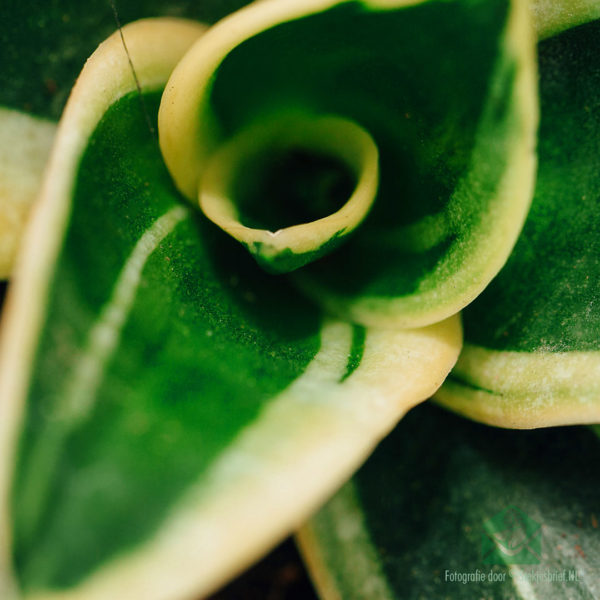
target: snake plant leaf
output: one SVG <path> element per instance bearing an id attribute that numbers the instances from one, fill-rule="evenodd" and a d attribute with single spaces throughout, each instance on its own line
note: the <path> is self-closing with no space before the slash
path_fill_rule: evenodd
<path id="1" fill-rule="evenodd" d="M 49 154 L 56 126 L 50 121 L 29 116 L 21 112 L 0 107 L 0 279 L 8 277 L 11 272 L 17 249 L 28 214 L 40 187 L 42 174 Z"/>
<path id="2" fill-rule="evenodd" d="M 330 319 L 282 279 L 265 274 L 242 248 L 186 203 L 172 184 L 154 134 L 161 94 L 172 69 L 205 28 L 194 22 L 160 18 L 131 24 L 104 42 L 84 66 L 59 125 L 35 214 L 28 225 L 17 270 L 4 308 L 0 362 L 0 597 L 32 600 L 122 598 L 175 599 L 208 593 L 293 529 L 360 464 L 405 411 L 434 392 L 456 360 L 462 336 L 457 316 L 422 330 L 379 330 Z"/>
<path id="3" fill-rule="evenodd" d="M 507 431 L 469 422 L 427 403 L 412 410 L 345 487 L 299 531 L 300 547 L 323 600 L 419 600 L 425 598 L 507 600 L 586 600 L 600 596 L 600 584 L 597 576 L 600 547 L 596 461 L 600 459 L 600 440 L 589 428 L 576 427 L 527 431 Z"/>
<path id="4" fill-rule="evenodd" d="M 470 1 L 344 0 L 268 0 L 251 5 L 222 21 L 197 43 L 177 67 L 166 88 L 159 119 L 161 149 L 178 188 L 222 228 L 245 244 L 261 263 L 277 271 L 292 270 L 320 258 L 293 274 L 301 289 L 334 313 L 364 325 L 415 327 L 432 323 L 458 311 L 480 292 L 505 262 L 521 227 L 530 203 L 534 173 L 534 141 L 537 118 L 533 31 L 526 2 L 503 0 Z M 368 215 L 352 235 L 370 201 L 366 194 L 353 220 L 342 228 L 321 229 L 322 221 L 334 216 L 365 175 L 374 180 L 365 151 L 341 130 L 324 148 L 305 140 L 287 139 L 278 132 L 281 119 L 296 122 L 299 129 L 312 119 L 337 117 L 366 131 L 377 147 L 379 155 L 378 192 Z M 311 210 L 300 214 L 291 187 L 303 188 L 307 179 L 311 180 Z M 236 146 L 260 130 L 253 156 L 241 162 Z M 314 155 L 313 165 L 282 171 L 281 164 L 297 166 L 296 153 Z M 240 191 L 235 180 L 250 181 L 254 172 L 259 182 Z M 215 190 L 211 183 L 216 169 L 222 185 Z"/>
<path id="5" fill-rule="evenodd" d="M 570 29 L 539 44 L 541 103 L 541 122 L 539 148 L 539 172 L 532 208 L 523 232 L 508 263 L 484 293 L 464 312 L 465 348 L 448 385 L 437 396 L 438 401 L 463 415 L 498 426 L 526 428 L 554 425 L 600 422 L 600 112 L 598 102 L 600 91 L 600 19 Z"/>

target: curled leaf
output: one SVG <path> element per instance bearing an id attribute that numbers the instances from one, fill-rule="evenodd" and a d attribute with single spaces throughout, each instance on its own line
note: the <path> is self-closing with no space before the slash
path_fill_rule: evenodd
<path id="1" fill-rule="evenodd" d="M 337 248 L 366 216 L 375 198 L 378 182 L 378 151 L 369 134 L 353 122 L 337 117 L 312 117 L 289 115 L 249 128 L 222 146 L 208 161 L 199 192 L 199 204 L 206 216 L 247 247 L 262 267 L 271 272 L 289 272 L 315 260 Z M 315 221 L 269 230 L 246 226 L 241 221 L 255 220 L 275 223 L 279 211 L 285 215 L 298 211 L 300 222 L 314 216 Z M 283 205 L 281 212 L 272 206 L 274 194 Z M 319 215 L 336 200 L 333 214 Z M 340 191 L 349 195 L 341 200 L 342 206 L 338 208 Z M 252 213 L 255 206 L 261 212 L 253 220 Z M 299 182 L 292 181 L 297 170 Z M 314 170 L 306 174 L 306 166 Z M 239 199 L 237 207 L 232 198 Z"/>
<path id="2" fill-rule="evenodd" d="M 322 258 L 296 272 L 294 280 L 307 295 L 333 313 L 363 325 L 415 327 L 430 324 L 454 314 L 476 297 L 503 265 L 515 241 L 529 207 L 535 169 L 534 149 L 537 114 L 533 34 L 526 3 L 518 1 L 438 2 L 316 0 L 280 2 L 269 0 L 251 5 L 220 22 L 187 53 L 170 78 L 160 107 L 159 124 L 161 149 L 177 187 L 195 204 L 214 165 L 211 156 L 259 131 L 277 133 L 279 120 L 291 114 L 299 121 L 335 118 L 355 123 L 373 139 L 379 153 L 379 187 L 368 216 L 350 237 L 338 226 L 321 230 L 318 225 L 284 228 L 289 222 L 256 228 L 250 223 L 258 212 L 278 215 L 289 206 L 286 186 L 281 194 L 263 186 L 246 202 L 233 187 L 219 190 L 219 214 L 213 201 L 199 201 L 210 217 L 241 241 L 271 270 L 284 252 L 281 270 L 295 269 L 310 260 Z M 328 148 L 329 157 L 347 165 L 344 148 L 355 145 L 342 132 Z M 240 175 L 236 153 L 226 153 L 217 162 L 231 180 Z M 313 176 L 306 195 L 318 198 L 322 181 L 317 160 L 306 168 Z M 277 246 L 267 231 L 286 231 L 285 243 Z M 305 149 L 291 127 L 288 148 Z M 276 165 L 281 146 L 268 154 Z M 356 214 L 352 228 L 365 216 L 362 208 Z M 319 230 L 309 246 L 303 236 Z M 370 191 L 361 206 L 370 206 Z"/>

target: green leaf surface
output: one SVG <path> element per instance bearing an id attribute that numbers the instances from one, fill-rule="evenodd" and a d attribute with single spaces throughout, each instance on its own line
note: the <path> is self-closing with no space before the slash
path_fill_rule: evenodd
<path id="1" fill-rule="evenodd" d="M 539 44 L 541 119 L 539 139 L 539 168 L 533 204 L 522 234 L 506 266 L 480 297 L 463 312 L 466 346 L 451 379 L 438 396 L 439 401 L 463 414 L 492 424 L 509 427 L 528 427 L 600 422 L 600 236 L 600 106 L 598 100 L 600 93 L 600 21 L 596 20 L 568 30 Z"/>
<path id="2" fill-rule="evenodd" d="M 481 291 L 503 264 L 521 228 L 531 197 L 534 172 L 533 144 L 537 119 L 533 36 L 526 3 L 508 0 L 431 2 L 322 0 L 282 3 L 272 0 L 252 5 L 218 24 L 189 52 L 172 75 L 161 107 L 159 124 L 161 148 L 178 188 L 193 202 L 198 199 L 209 217 L 224 226 L 205 206 L 213 195 L 202 188 L 212 169 L 211 154 L 261 124 L 267 130 L 286 114 L 306 119 L 334 115 L 358 124 L 372 137 L 379 150 L 379 190 L 369 215 L 340 248 L 298 272 L 296 280 L 304 292 L 333 312 L 365 325 L 413 327 L 435 322 L 458 311 Z M 228 221 L 239 229 L 253 220 L 243 199 L 231 197 L 227 210 Z M 257 199 L 278 206 L 287 200 L 282 195 L 259 193 Z M 303 253 L 293 250 L 303 262 L 311 246 Z"/>
<path id="3" fill-rule="evenodd" d="M 415 408 L 380 446 L 355 476 L 300 532 L 300 545 L 323 600 L 415 600 L 423 598 L 513 600 L 519 599 L 590 600 L 600 595 L 598 576 L 600 540 L 598 533 L 598 487 L 594 462 L 600 458 L 599 438 L 588 428 L 565 428 L 525 432 L 505 431 L 466 421 L 428 404 Z"/>
<path id="4" fill-rule="evenodd" d="M 175 598 L 207 593 L 288 533 L 359 464 L 409 407 L 431 395 L 456 361 L 461 335 L 458 318 L 415 331 L 369 329 L 330 319 L 283 280 L 264 274 L 241 248 L 185 203 L 170 181 L 154 132 L 161 94 L 171 70 L 205 28 L 193 22 L 169 19 L 140 21 L 107 39 L 87 62 L 61 119 L 37 209 L 26 233 L 23 251 L 5 309 L 0 357 L 0 420 L 0 594 L 10 599 Z"/>
<path id="5" fill-rule="evenodd" d="M 380 80 L 386 89 L 373 88 L 366 119 L 381 120 L 369 130 L 380 132 L 382 170 L 380 192 L 370 216 L 347 246 L 300 275 L 304 289 L 337 313 L 365 323 L 396 323 L 404 327 L 429 323 L 468 304 L 482 290 L 504 262 L 519 231 L 529 205 L 534 166 L 531 152 L 536 121 L 535 94 L 527 40 L 530 33 L 522 5 L 507 2 L 459 3 L 431 3 L 405 10 L 409 15 L 398 14 L 400 37 L 407 45 L 398 45 L 394 36 L 378 62 L 387 73 Z M 405 119 L 395 119 L 390 115 L 402 105 Z M 431 44 L 430 38 L 443 40 L 443 51 Z M 399 81 L 395 96 L 388 81 Z M 390 15 L 384 14 L 386 26 L 392 27 Z M 374 35 L 381 36 L 382 26 L 373 28 Z M 369 77 L 359 79 L 369 85 Z"/>
<path id="6" fill-rule="evenodd" d="M 74 0 L 34 0 L 24 3 L 13 0 L 7 0 L 0 5 L 0 79 L 4 82 L 0 90 L 0 278 L 10 276 L 27 215 L 38 190 L 42 171 L 49 152 L 54 127 L 52 121 L 58 120 L 81 67 L 100 42 L 117 28 L 117 22 L 124 23 L 144 17 L 163 15 L 196 18 L 206 22 L 213 22 L 246 4 L 250 0 L 204 0 L 200 3 L 189 0 L 176 0 L 165 3 L 159 0 L 114 1 L 114 11 L 110 0 L 92 0 L 83 4 Z"/>

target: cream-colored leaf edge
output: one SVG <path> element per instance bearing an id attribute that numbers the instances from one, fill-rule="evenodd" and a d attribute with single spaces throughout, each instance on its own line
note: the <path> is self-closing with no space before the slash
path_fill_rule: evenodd
<path id="1" fill-rule="evenodd" d="M 371 539 L 353 480 L 350 480 L 337 492 L 320 513 L 316 514 L 296 532 L 296 542 L 321 600 L 394 600 L 395 596 L 389 587 L 379 559 L 378 552 Z M 329 567 L 324 552 L 325 541 L 319 533 L 319 519 L 325 519 L 339 542 L 335 547 L 337 559 L 347 567 L 344 573 L 343 590 Z"/>
<path id="2" fill-rule="evenodd" d="M 10 558 L 9 491 L 15 454 L 15 446 L 23 414 L 25 397 L 37 338 L 43 319 L 48 286 L 70 210 L 70 197 L 76 168 L 90 136 L 106 109 L 119 98 L 137 88 L 120 35 L 116 33 L 104 42 L 88 61 L 73 90 L 58 128 L 40 194 L 24 234 L 21 252 L 17 257 L 13 280 L 3 310 L 0 343 L 0 598 L 11 598 Z M 206 28 L 200 24 L 173 19 L 149 19 L 124 27 L 129 54 L 134 62 L 139 83 L 145 89 L 155 89 L 163 86 L 174 66 L 189 47 Z M 98 86 L 97 81 L 110 81 L 110 85 Z"/>
<path id="3" fill-rule="evenodd" d="M 12 109 L 0 108 L 0 201 L 8 199 L 10 206 L 3 206 L 0 210 L 0 227 L 2 244 L 0 248 L 0 279 L 10 276 L 16 250 L 17 241 L 25 225 L 26 206 L 31 203 L 37 192 L 46 158 L 49 153 L 55 125 L 49 121 L 28 115 Z M 595 19 L 600 18 L 600 2 L 596 0 L 535 0 L 531 3 L 534 24 L 540 41 L 570 28 Z M 15 118 L 13 125 L 18 128 L 18 135 L 12 136 L 7 140 L 6 118 Z M 30 154 L 31 143 L 37 145 L 34 154 Z M 16 156 L 25 153 L 25 159 L 16 160 Z M 26 145 L 21 152 L 21 144 Z M 4 152 L 5 148 L 12 150 Z"/>
<path id="4" fill-rule="evenodd" d="M 564 425 L 600 423 L 600 352 L 555 352 L 548 350 L 532 352 L 502 351 L 492 350 L 466 343 L 453 373 L 457 377 L 447 380 L 435 397 L 436 402 L 466 417 L 499 427 L 523 429 Z"/>
<path id="5" fill-rule="evenodd" d="M 16 110 L 0 107 L 0 200 L 3 204 L 0 210 L 0 278 L 5 278 L 10 275 L 15 256 L 17 243 L 25 224 L 27 210 L 38 190 L 45 161 L 49 153 L 55 125 L 47 120 L 31 116 Z M 600 18 L 600 2 L 596 0 L 535 0 L 530 3 L 536 31 L 540 40 L 550 37 L 572 27 Z M 18 128 L 17 135 L 8 134 L 13 127 Z M 14 121 L 9 129 L 7 123 L 9 119 Z M 9 205 L 4 204 L 7 200 Z"/>
<path id="6" fill-rule="evenodd" d="M 352 339 L 352 325 L 332 320 L 323 324 L 321 348 L 302 376 L 268 404 L 254 422 L 243 430 L 211 467 L 173 508 L 151 539 L 108 562 L 75 587 L 58 591 L 42 591 L 26 596 L 26 600 L 101 600 L 117 597 L 145 600 L 175 600 L 202 597 L 212 592 L 295 529 L 329 497 L 361 464 L 408 410 L 431 395 L 441 383 L 455 362 L 460 346 L 461 330 L 458 316 L 421 330 L 367 330 L 364 356 L 358 368 L 344 380 Z"/>
<path id="7" fill-rule="evenodd" d="M 517 117 L 522 135 L 513 137 L 512 146 L 508 151 L 510 161 L 499 184 L 493 210 L 484 218 L 487 225 L 479 233 L 478 252 L 473 251 L 468 270 L 462 269 L 434 287 L 405 297 L 389 298 L 366 296 L 355 298 L 335 294 L 329 289 L 307 278 L 300 272 L 296 278 L 298 285 L 333 313 L 365 325 L 378 326 L 419 327 L 438 321 L 458 312 L 477 297 L 504 265 L 524 224 L 533 195 L 537 161 L 535 149 L 539 115 L 537 85 L 537 67 L 535 49 L 535 33 L 531 22 L 529 4 L 520 0 L 512 0 L 504 41 L 507 52 L 519 61 L 513 92 L 513 103 L 519 110 Z M 455 289 L 465 290 L 459 297 Z M 441 303 L 442 298 L 453 298 L 452 302 L 445 300 Z"/>
<path id="8" fill-rule="evenodd" d="M 350 120 L 334 116 L 291 114 L 279 116 L 248 128 L 221 146 L 209 160 L 205 169 L 199 193 L 199 204 L 205 215 L 230 235 L 248 246 L 251 251 L 270 260 L 287 251 L 297 254 L 305 254 L 317 250 L 334 237 L 348 234 L 356 228 L 367 214 L 376 196 L 379 179 L 378 150 L 370 135 L 356 123 Z M 355 188 L 345 204 L 336 212 L 311 222 L 286 227 L 273 231 L 245 226 L 240 221 L 240 215 L 231 196 L 232 183 L 240 164 L 249 157 L 272 146 L 301 148 L 338 158 L 346 165 L 356 178 Z"/>
<path id="9" fill-rule="evenodd" d="M 421 331 L 368 331 L 362 363 L 350 377 L 344 379 L 352 337 L 352 325 L 334 322 L 323 329 L 323 347 L 304 375 L 267 408 L 255 426 L 246 430 L 213 468 L 208 486 L 204 478 L 172 514 L 153 540 L 105 566 L 74 589 L 36 594 L 27 597 L 94 598 L 121 597 L 150 599 L 185 596 L 218 584 L 295 526 L 363 460 L 377 442 L 412 405 L 426 398 L 439 386 L 457 358 L 461 340 L 460 322 L 455 318 Z M 88 139 L 106 108 L 136 86 L 118 35 L 104 43 L 88 62 L 77 84 L 62 120 L 38 208 L 26 233 L 27 241 L 18 266 L 16 281 L 6 307 L 0 366 L 2 398 L 11 398 L 0 406 L 1 426 L 0 500 L 2 541 L 1 568 L 4 598 L 19 598 L 17 587 L 11 585 L 10 560 L 9 490 L 17 438 L 37 331 L 43 318 L 45 292 L 69 212 L 72 181 Z M 202 32 L 202 27 L 172 20 L 139 22 L 124 29 L 125 39 L 141 85 L 147 89 L 159 87 L 190 41 Z M 249 544 L 241 546 L 239 532 L 246 529 Z M 272 493 L 272 503 L 264 503 L 265 494 Z M 110 81 L 113 85 L 99 86 L 98 81 Z M 206 564 L 206 571 L 199 570 L 198 564 Z M 274 514 L 273 504 L 282 514 Z"/>
<path id="10" fill-rule="evenodd" d="M 568 29 L 593 20 L 600 18 L 600 2 L 597 0 L 532 0 L 531 5 L 532 14 L 538 37 L 541 40 L 551 37 Z"/>
<path id="11" fill-rule="evenodd" d="M 246 40 L 276 25 L 323 11 L 344 3 L 349 0 L 264 0 L 251 4 L 228 16 L 211 28 L 194 46 L 177 66 L 166 86 L 159 112 L 159 140 L 164 159 L 178 189 L 192 202 L 196 202 L 204 168 L 208 159 L 219 145 L 220 141 L 208 99 L 214 73 L 229 53 Z M 361 0 L 364 5 L 384 10 L 419 4 L 425 0 Z"/>
<path id="12" fill-rule="evenodd" d="M 329 501 L 325 507 L 300 528 L 296 535 L 296 540 L 306 566 L 318 592 L 321 600 L 400 600 L 399 589 L 393 591 L 384 569 L 386 557 L 377 547 L 371 537 L 363 508 L 353 478 Z M 531 584 L 524 579 L 516 578 L 514 584 L 520 599 L 537 600 L 531 589 Z M 327 529 L 323 532 L 323 521 Z M 331 560 L 332 553 L 336 557 Z"/>
<path id="13" fill-rule="evenodd" d="M 455 378 L 449 379 L 434 397 L 437 403 L 468 418 L 498 427 L 524 429 L 555 426 L 600 423 L 600 352 L 556 351 L 550 349 L 540 349 L 534 352 L 498 351 L 466 343 L 454 371 Z M 596 0 L 536 0 L 531 3 L 535 25 L 540 41 L 573 27 L 600 18 L 600 2 Z"/>
<path id="14" fill-rule="evenodd" d="M 10 276 L 18 247 L 29 211 L 40 189 L 43 171 L 47 161 L 57 126 L 50 121 L 29 115 L 17 110 L 0 107 L 0 280 Z"/>
<path id="15" fill-rule="evenodd" d="M 32 202 L 40 182 L 43 169 L 42 160 L 48 155 L 55 125 L 48 121 L 21 113 L 12 109 L 0 108 L 0 111 L 15 115 L 14 125 L 19 127 L 18 135 L 11 137 L 9 145 L 6 140 L 5 116 L 0 114 L 0 200 L 7 197 L 11 206 L 0 208 L 2 243 L 0 250 L 0 278 L 9 277 L 13 265 L 17 242 L 25 225 L 25 212 L 22 199 L 28 204 Z M 550 37 L 570 28 L 595 19 L 600 18 L 600 2 L 596 0 L 532 0 L 531 8 L 536 31 L 540 40 Z M 3 151 L 4 148 L 14 149 L 13 144 L 35 142 L 37 148 L 35 155 L 29 155 L 29 150 L 24 150 L 31 159 L 15 160 L 16 154 L 22 154 L 18 147 L 16 153 Z M 9 229 L 1 224 L 10 222 Z M 7 164 L 10 168 L 10 176 L 6 172 Z M 15 174 L 13 168 L 19 169 L 19 173 Z M 15 194 L 20 200 L 12 200 Z M 422 239 L 422 233 L 418 233 L 418 239 Z M 11 208 L 15 202 L 18 209 Z M 24 182 L 23 187 L 19 182 Z"/>

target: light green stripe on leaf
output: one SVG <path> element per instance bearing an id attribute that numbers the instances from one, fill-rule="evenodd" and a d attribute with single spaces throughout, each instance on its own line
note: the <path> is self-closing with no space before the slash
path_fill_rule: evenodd
<path id="1" fill-rule="evenodd" d="M 137 550 L 109 562 L 78 586 L 58 592 L 35 593 L 31 597 L 37 600 L 102 598 L 119 593 L 133 598 L 144 589 L 144 598 L 183 597 L 211 588 L 225 577 L 232 567 L 223 563 L 245 564 L 264 543 L 265 536 L 281 536 L 291 526 L 300 522 L 305 513 L 298 513 L 300 503 L 309 502 L 315 507 L 314 489 L 325 473 L 329 481 L 328 494 L 348 475 L 356 452 L 367 453 L 372 449 L 373 440 L 363 449 L 365 427 L 388 430 L 398 409 L 397 403 L 386 401 L 386 397 L 402 398 L 401 405 L 419 388 L 421 394 L 432 388 L 423 375 L 439 360 L 433 357 L 453 338 L 456 322 L 421 332 L 399 332 L 389 339 L 389 334 L 377 332 L 367 344 L 366 361 L 344 385 L 337 386 L 351 339 L 351 331 L 347 324 L 332 322 L 323 329 L 323 348 L 304 374 L 268 406 L 258 421 L 242 432 L 207 473 L 184 495 L 153 538 Z M 383 381 L 379 390 L 374 383 L 375 371 L 387 360 L 396 377 L 400 371 L 406 375 L 402 380 Z M 407 360 L 407 347 L 418 355 Z M 332 471 L 337 471 L 336 481 L 331 480 Z M 242 529 L 244 533 L 244 543 L 238 535 Z M 332 388 L 328 394 L 322 390 Z"/>
<path id="2" fill-rule="evenodd" d="M 419 600 L 423 598 L 512 600 L 551 599 L 564 600 L 595 598 L 600 592 L 596 567 L 600 549 L 597 506 L 598 487 L 593 466 L 600 456 L 599 438 L 587 428 L 566 428 L 524 432 L 500 430 L 464 420 L 429 404 L 412 410 L 343 489 L 300 530 L 299 543 L 322 600 L 355 600 L 378 599 Z"/>
<path id="3" fill-rule="evenodd" d="M 543 40 L 575 26 L 600 18 L 600 3 L 596 0 L 531 0 L 532 13 L 535 26 L 539 39 Z"/>
<path id="4" fill-rule="evenodd" d="M 116 33 L 86 63 L 60 124 L 36 215 L 26 233 L 25 252 L 11 290 L 0 349 L 0 396 L 11 400 L 0 405 L 1 572 L 4 583 L 12 576 L 16 598 L 74 598 L 142 597 L 146 600 L 207 594 L 289 532 L 346 478 L 408 409 L 437 390 L 456 359 L 462 336 L 458 317 L 415 331 L 369 329 L 358 335 L 352 324 L 327 319 L 284 280 L 265 274 L 240 247 L 185 203 L 172 184 L 149 125 L 155 122 L 162 89 L 173 67 L 203 28 L 198 24 L 169 19 L 138 22 L 123 29 L 129 57 Z M 141 99 L 129 66 L 130 58 L 143 91 Z"/>
<path id="5" fill-rule="evenodd" d="M 596 20 L 562 32 L 539 43 L 541 110 L 538 176 L 533 204 L 522 234 L 509 260 L 496 279 L 463 313 L 466 345 L 447 387 L 436 396 L 440 403 L 464 415 L 498 426 L 527 428 L 553 425 L 600 422 L 600 313 L 598 301 L 600 297 L 600 208 L 600 117 L 597 108 L 600 74 L 597 57 L 600 49 L 600 21 Z"/>
<path id="6" fill-rule="evenodd" d="M 59 131 L 51 155 L 48 171 L 58 176 L 47 176 L 42 186 L 42 199 L 24 237 L 18 272 L 28 274 L 19 278 L 19 284 L 11 286 L 10 299 L 4 311 L 2 338 L 0 345 L 0 397 L 11 400 L 0 404 L 2 415 L 0 423 L 0 580 L 2 587 L 8 590 L 12 587 L 9 567 L 10 545 L 12 534 L 10 530 L 9 499 L 18 433 L 24 410 L 23 402 L 44 314 L 50 278 L 65 228 L 75 169 L 87 142 L 103 113 L 109 105 L 125 93 L 131 90 L 134 83 L 127 56 L 119 39 L 113 38 L 102 46 L 104 52 L 113 55 L 113 61 L 105 62 L 103 52 L 90 59 L 71 96 L 65 125 Z M 167 49 L 155 47 L 144 54 L 152 65 L 140 61 L 138 75 L 140 83 L 151 88 L 164 81 L 183 52 L 203 29 L 197 25 L 173 23 L 179 35 Z M 135 55 L 142 36 L 131 35 L 128 40 L 131 53 Z M 155 24 L 150 21 L 137 30 L 151 35 L 158 33 Z M 107 76 L 112 85 L 99 88 L 94 84 Z"/>

